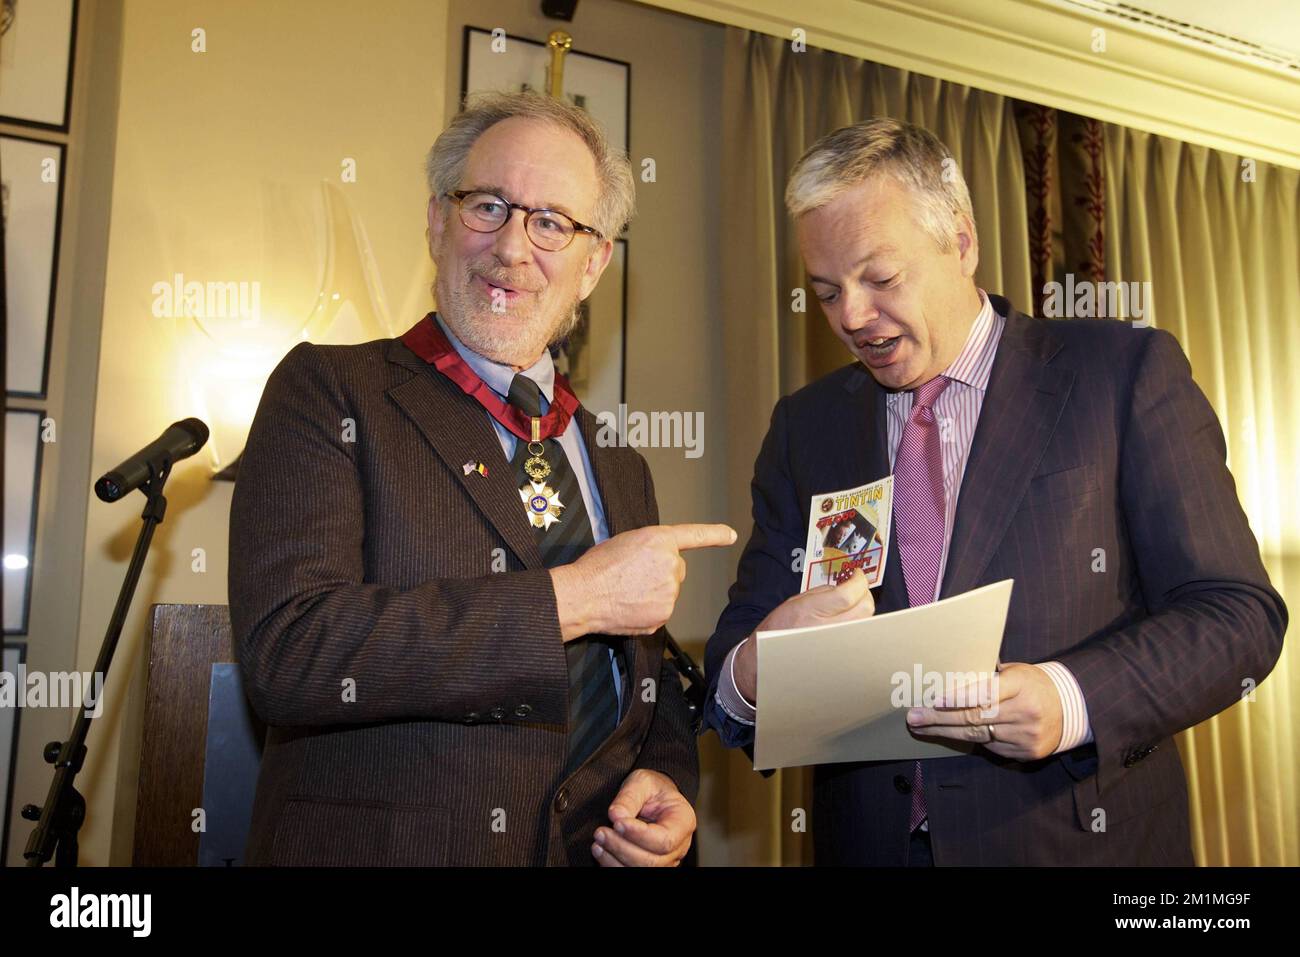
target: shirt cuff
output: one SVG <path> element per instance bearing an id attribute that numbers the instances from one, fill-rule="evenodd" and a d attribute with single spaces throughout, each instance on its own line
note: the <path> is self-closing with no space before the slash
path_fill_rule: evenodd
<path id="1" fill-rule="evenodd" d="M 724 663 L 724 676 L 718 681 L 715 698 L 722 710 L 733 720 L 746 725 L 754 725 L 756 721 L 756 707 L 747 701 L 739 691 L 734 678 L 734 661 L 737 653 L 744 644 L 743 640 L 731 650 Z"/>
<path id="2" fill-rule="evenodd" d="M 1062 733 L 1060 743 L 1052 754 L 1059 754 L 1094 740 L 1088 716 L 1086 703 L 1081 688 L 1069 668 L 1057 661 L 1050 661 L 1035 665 L 1046 672 L 1058 692 L 1062 709 Z"/>

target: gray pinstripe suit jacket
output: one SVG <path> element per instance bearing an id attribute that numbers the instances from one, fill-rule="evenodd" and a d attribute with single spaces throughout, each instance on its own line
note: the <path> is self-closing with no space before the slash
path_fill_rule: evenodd
<path id="1" fill-rule="evenodd" d="M 577 771 L 565 778 L 568 681 L 553 591 L 497 437 L 483 409 L 396 339 L 353 346 L 297 345 L 269 377 L 242 460 L 230 518 L 229 602 L 235 642 L 251 704 L 269 726 L 248 846 L 248 863 L 299 865 L 591 865 L 591 837 L 623 780 L 635 767 L 663 771 L 692 802 L 698 787 L 697 753 L 675 668 L 663 659 L 664 636 L 625 640 L 625 657 L 632 662 L 629 704 L 613 736 Z M 649 467 L 632 449 L 597 447 L 595 418 L 582 408 L 578 417 L 612 534 L 659 521 Z M 488 476 L 462 472 L 466 461 L 488 463 Z"/>
<path id="2" fill-rule="evenodd" d="M 1172 335 L 1111 320 L 1037 320 L 1016 313 L 1005 298 L 991 296 L 996 311 L 1007 317 L 963 478 L 941 598 L 1007 578 L 1016 580 L 1000 656 L 1002 662 L 1060 661 L 1073 672 L 1085 697 L 1095 742 L 1028 764 L 986 752 L 926 761 L 925 786 L 934 856 L 937 864 L 1191 864 L 1184 771 L 1171 736 L 1238 702 L 1246 679 L 1262 682 L 1280 654 L 1288 613 L 1269 581 L 1227 468 L 1222 430 Z M 779 402 L 754 470 L 754 532 L 740 560 L 736 582 L 706 651 L 709 721 L 719 723 L 713 697 L 725 656 L 778 604 L 799 589 L 790 556 L 804 544 L 808 504 L 815 494 L 869 482 L 889 473 L 884 390 L 857 363 L 832 373 Z M 907 848 L 911 761 L 826 765 L 815 769 L 814 839 L 817 863 L 904 864 Z M 908 606 L 897 547 L 892 547 L 875 605 L 879 614 Z M 827 424 L 867 423 L 833 444 L 823 440 Z M 730 744 L 744 744 L 741 727 L 727 719 L 719 729 Z"/>

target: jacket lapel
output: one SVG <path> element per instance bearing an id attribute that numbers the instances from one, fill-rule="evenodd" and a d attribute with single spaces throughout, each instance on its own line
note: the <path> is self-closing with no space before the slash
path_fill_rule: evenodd
<path id="1" fill-rule="evenodd" d="M 992 368 L 960 490 L 941 598 L 962 593 L 976 587 L 1002 540 L 1051 439 L 1073 385 L 1075 373 L 1048 365 L 1061 346 L 1044 320 L 1029 319 L 1013 310 L 1005 299 L 991 295 L 996 310 L 1008 317 Z"/>
<path id="2" fill-rule="evenodd" d="M 420 430 L 485 517 L 501 535 L 521 563 L 528 569 L 544 567 L 532 530 L 528 525 L 510 467 L 503 454 L 498 437 L 482 407 L 411 351 L 396 338 L 387 346 L 387 358 L 414 373 L 409 379 L 388 389 L 387 393 Z M 462 465 L 468 462 L 482 462 L 488 466 L 486 476 L 473 471 L 466 474 Z"/>
<path id="3" fill-rule="evenodd" d="M 641 483 L 640 475 L 616 474 L 618 470 L 615 459 L 597 444 L 598 424 L 594 415 L 581 405 L 574 415 L 595 476 L 595 494 L 601 502 L 605 516 L 609 538 L 630 528 L 634 520 L 630 512 L 630 497 L 622 492 L 632 482 Z"/>
<path id="4" fill-rule="evenodd" d="M 643 485 L 641 476 L 620 468 L 617 463 L 634 461 L 628 456 L 615 457 L 597 443 L 599 426 L 595 417 L 584 407 L 579 407 L 575 415 L 595 478 L 595 494 L 602 504 L 609 538 L 635 527 L 638 514 L 633 513 L 634 498 L 628 492 Z M 648 661 L 646 653 L 646 640 L 636 637 L 615 638 L 621 649 L 623 661 L 632 663 L 627 667 L 628 679 L 627 695 L 638 694 L 641 683 L 646 677 L 657 681 L 659 676 L 657 663 Z M 620 724 L 631 711 L 630 705 L 626 703 Z"/>

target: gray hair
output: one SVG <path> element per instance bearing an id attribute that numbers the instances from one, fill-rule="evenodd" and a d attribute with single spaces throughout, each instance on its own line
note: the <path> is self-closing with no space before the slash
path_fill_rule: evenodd
<path id="1" fill-rule="evenodd" d="M 889 174 L 913 192 L 918 222 L 944 252 L 951 250 L 958 215 L 966 215 L 975 227 L 968 187 L 955 161 L 941 142 L 928 130 L 890 118 L 878 117 L 836 130 L 818 140 L 802 155 L 791 172 L 785 195 L 786 210 L 795 218 L 832 201 L 837 195 L 879 174 Z"/>
<path id="2" fill-rule="evenodd" d="M 589 149 L 595 162 L 598 184 L 593 226 L 608 240 L 617 238 L 633 214 L 635 198 L 634 176 L 626 153 L 609 142 L 600 124 L 586 111 L 570 102 L 532 91 L 518 93 L 486 92 L 471 94 L 466 100 L 465 107 L 436 139 L 426 158 L 426 176 L 430 192 L 441 200 L 449 192 L 459 188 L 469 152 L 479 136 L 498 122 L 517 117 L 549 122 L 580 137 Z"/>

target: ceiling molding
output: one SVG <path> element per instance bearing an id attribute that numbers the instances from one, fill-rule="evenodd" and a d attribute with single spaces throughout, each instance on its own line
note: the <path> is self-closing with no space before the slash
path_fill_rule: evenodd
<path id="1" fill-rule="evenodd" d="M 1029 0 L 805 0 L 637 0 L 648 5 L 789 39 L 794 28 L 805 29 L 807 44 L 1170 137 L 1293 168 L 1300 168 L 1300 82 L 1278 70 L 1188 44 L 1184 39 L 1083 9 Z M 1093 52 L 1094 29 L 1104 29 L 1105 52 Z"/>

